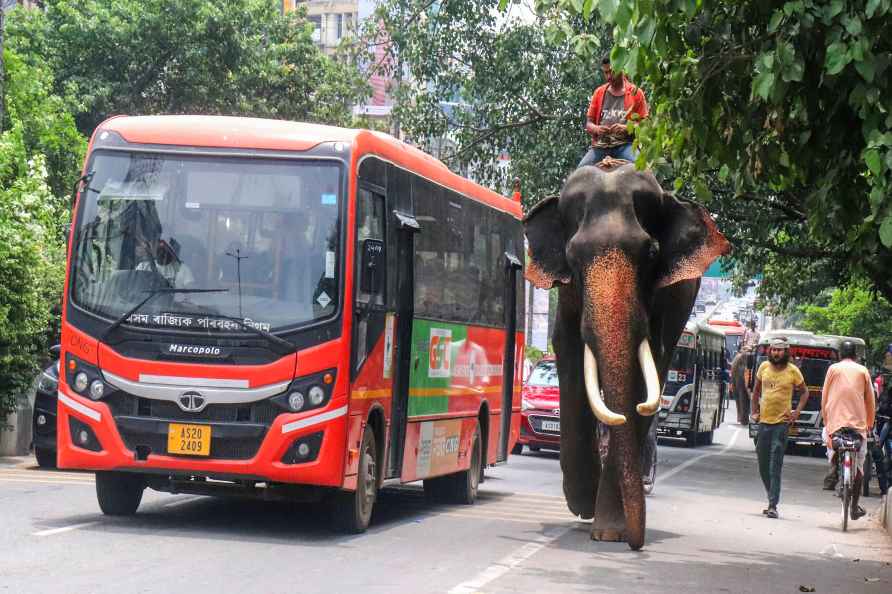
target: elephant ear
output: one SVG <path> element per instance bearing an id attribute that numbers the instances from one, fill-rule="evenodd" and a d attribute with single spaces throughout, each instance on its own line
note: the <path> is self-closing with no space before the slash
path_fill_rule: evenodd
<path id="1" fill-rule="evenodd" d="M 682 281 L 701 277 L 715 259 L 730 252 L 731 245 L 718 229 L 708 212 L 702 207 L 692 202 L 678 199 L 671 193 L 663 193 L 661 217 L 662 221 L 661 230 L 658 235 L 661 257 L 657 277 L 657 288 L 665 287 Z"/>
<path id="2" fill-rule="evenodd" d="M 566 260 L 566 244 L 565 235 L 559 211 L 559 196 L 552 196 L 542 200 L 533 207 L 523 219 L 524 230 L 528 243 L 529 260 L 526 267 L 525 277 L 540 289 L 549 289 L 560 283 L 568 284 L 570 277 L 570 270 Z"/>

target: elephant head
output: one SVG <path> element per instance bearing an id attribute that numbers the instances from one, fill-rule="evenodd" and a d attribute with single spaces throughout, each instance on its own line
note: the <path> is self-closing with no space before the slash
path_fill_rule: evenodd
<path id="1" fill-rule="evenodd" d="M 560 196 L 548 197 L 533 207 L 524 220 L 530 258 L 526 275 L 538 288 L 560 287 L 558 310 L 553 337 L 561 391 L 561 463 L 564 476 L 564 490 L 570 510 L 585 518 L 593 517 L 592 537 L 599 540 L 626 540 L 634 550 L 644 543 L 645 511 L 639 451 L 658 407 L 661 388 L 675 345 L 689 317 L 703 272 L 720 255 L 728 252 L 730 246 L 704 208 L 664 192 L 650 172 L 637 171 L 633 165 L 616 161 L 579 169 L 568 178 Z M 597 420 L 604 430 L 596 431 Z"/>

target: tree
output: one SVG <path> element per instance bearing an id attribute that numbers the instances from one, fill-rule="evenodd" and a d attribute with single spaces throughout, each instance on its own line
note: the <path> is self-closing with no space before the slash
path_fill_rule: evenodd
<path id="1" fill-rule="evenodd" d="M 887 346 L 892 343 L 892 305 L 882 297 L 875 297 L 864 285 L 854 285 L 823 294 L 823 303 L 800 306 L 799 311 L 802 315 L 799 324 L 805 329 L 818 333 L 860 337 L 866 341 L 868 349 L 868 364 L 881 365 Z"/>
<path id="2" fill-rule="evenodd" d="M 499 0 L 468 0 L 461 2 L 432 2 L 428 0 L 386 0 L 377 8 L 378 21 L 372 21 L 360 48 L 385 46 L 387 51 L 375 61 L 366 58 L 374 66 L 402 79 L 395 91 L 395 116 L 399 119 L 402 131 L 413 141 L 440 158 L 453 169 L 471 173 L 480 182 L 507 193 L 512 177 L 520 176 L 527 205 L 560 189 L 563 181 L 585 152 L 589 139 L 583 130 L 585 111 L 594 88 L 601 83 L 599 65 L 594 48 L 609 49 L 609 31 L 595 23 L 576 19 L 559 27 L 543 28 L 539 22 L 498 14 Z M 577 54 L 567 40 L 576 33 L 592 41 L 592 52 Z M 510 168 L 501 170 L 496 159 L 503 150 L 511 156 Z"/>
<path id="3" fill-rule="evenodd" d="M 55 76 L 55 92 L 66 99 L 77 120 L 78 128 L 87 135 L 104 119 L 115 114 L 204 113 L 266 117 L 344 124 L 349 123 L 353 104 L 367 92 L 367 86 L 356 68 L 325 56 L 312 42 L 312 28 L 301 10 L 282 15 L 275 3 L 263 0 L 79 0 L 49 0 L 44 11 L 15 11 L 8 20 L 7 43 L 21 54 L 49 63 Z"/>
<path id="4" fill-rule="evenodd" d="M 792 0 L 787 2 L 674 0 L 536 0 L 537 11 L 554 24 L 569 18 L 604 19 L 614 24 L 613 62 L 651 89 L 652 118 L 640 129 L 641 161 L 657 164 L 667 158 L 680 187 L 686 182 L 718 217 L 720 226 L 735 246 L 736 269 L 743 277 L 762 271 L 766 280 L 762 287 L 784 300 L 813 296 L 814 284 L 824 287 L 864 279 L 892 301 L 892 155 L 892 79 L 889 68 L 892 57 L 892 0 Z M 577 33 L 572 40 L 582 51 L 589 42 Z"/>
<path id="5" fill-rule="evenodd" d="M 16 397 L 27 390 L 49 345 L 54 306 L 58 303 L 64 276 L 64 245 L 63 228 L 68 218 L 68 204 L 65 193 L 54 195 L 50 185 L 49 161 L 53 161 L 59 181 L 66 176 L 65 171 L 76 174 L 70 167 L 82 159 L 85 140 L 77 133 L 72 116 L 64 112 L 61 100 L 50 93 L 52 80 L 46 70 L 28 64 L 19 56 L 7 49 L 4 55 L 6 120 L 0 138 L 0 421 L 12 410 Z"/>

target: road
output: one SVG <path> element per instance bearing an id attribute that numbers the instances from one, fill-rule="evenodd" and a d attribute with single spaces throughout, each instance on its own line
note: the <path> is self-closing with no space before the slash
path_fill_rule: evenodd
<path id="1" fill-rule="evenodd" d="M 372 593 L 442 593 L 685 592 L 800 592 L 800 586 L 824 593 L 887 593 L 892 591 L 892 542 L 875 518 L 879 497 L 864 500 L 872 516 L 854 523 L 845 535 L 838 527 L 839 500 L 820 489 L 824 460 L 787 455 L 779 521 L 763 518 L 764 495 L 756 474 L 755 455 L 745 430 L 727 423 L 712 446 L 693 449 L 661 442 L 659 476 L 654 495 L 648 498 L 648 542 L 641 552 L 631 552 L 624 544 L 591 542 L 587 524 L 572 517 L 562 501 L 557 453 L 513 455 L 509 464 L 488 470 L 477 506 L 429 505 L 416 485 L 383 491 L 372 528 L 364 535 L 346 537 L 330 532 L 320 507 L 147 493 L 137 517 L 108 519 L 98 512 L 91 474 L 37 470 L 32 459 L 0 459 L 0 592 L 227 593 L 231 592 Z"/>

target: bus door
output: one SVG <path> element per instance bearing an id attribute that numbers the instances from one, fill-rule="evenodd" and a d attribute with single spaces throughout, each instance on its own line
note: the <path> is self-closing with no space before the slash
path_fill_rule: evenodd
<path id="1" fill-rule="evenodd" d="M 412 343 L 412 331 L 414 316 L 414 234 L 420 230 L 419 224 L 413 215 L 394 209 L 393 213 L 396 262 L 396 325 L 394 379 L 392 397 L 390 446 L 386 478 L 400 478 L 403 463 L 407 423 Z"/>
<path id="2" fill-rule="evenodd" d="M 501 423 L 497 461 L 501 462 L 507 460 L 511 426 L 512 407 L 514 391 L 517 312 L 517 276 L 522 267 L 520 260 L 516 255 L 505 252 L 506 268 L 505 326 L 506 330 L 502 385 Z"/>

